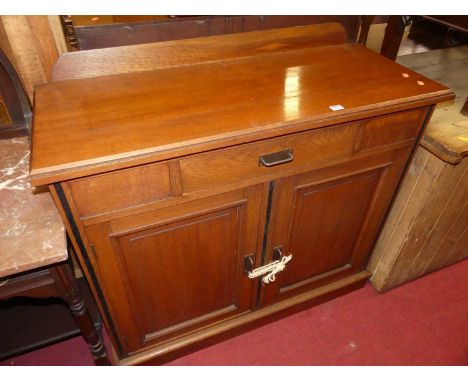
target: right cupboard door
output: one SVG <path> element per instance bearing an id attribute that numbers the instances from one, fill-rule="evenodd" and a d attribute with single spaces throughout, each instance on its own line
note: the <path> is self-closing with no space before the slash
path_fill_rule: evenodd
<path id="1" fill-rule="evenodd" d="M 284 256 L 293 255 L 284 270 L 276 275 L 276 280 L 263 285 L 261 297 L 262 305 L 274 302 L 302 293 L 364 270 L 369 253 L 373 245 L 395 189 L 401 176 L 409 149 L 391 151 L 375 156 L 278 180 L 274 183 L 265 263 L 277 260 L 280 252 Z"/>

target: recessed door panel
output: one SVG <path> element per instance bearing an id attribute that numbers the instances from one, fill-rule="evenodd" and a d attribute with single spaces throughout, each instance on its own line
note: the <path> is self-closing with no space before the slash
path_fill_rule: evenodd
<path id="1" fill-rule="evenodd" d="M 408 149 L 391 152 L 391 151 L 345 164 L 313 171 L 282 179 L 275 182 L 272 200 L 270 226 L 265 257 L 265 264 L 273 261 L 279 247 L 283 256 L 292 255 L 291 259 L 277 275 L 273 282 L 263 284 L 261 292 L 261 305 L 272 303 L 328 284 L 363 270 L 368 256 L 373 244 L 403 170 L 404 160 L 408 154 Z"/>
<path id="2" fill-rule="evenodd" d="M 171 332 L 218 315 L 238 309 L 237 303 L 236 272 L 238 265 L 238 248 L 240 228 L 238 207 L 228 209 L 165 225 L 154 229 L 124 236 L 118 239 L 126 272 L 132 291 L 132 299 L 142 313 L 146 339 Z"/>
<path id="3" fill-rule="evenodd" d="M 244 272 L 243 260 L 246 255 L 256 258 L 258 223 L 262 186 L 248 188 L 138 215 L 131 216 L 87 228 L 89 238 L 95 247 L 98 275 L 108 294 L 107 299 L 110 308 L 118 319 L 117 328 L 126 342 L 124 346 L 130 352 L 141 349 L 154 343 L 171 339 L 231 317 L 248 312 L 255 303 L 254 299 L 253 282 Z M 100 268 L 99 262 L 108 266 Z"/>
<path id="4" fill-rule="evenodd" d="M 281 289 L 289 289 L 301 285 L 324 273 L 333 271 L 351 265 L 353 250 L 367 212 L 379 178 L 377 172 L 356 177 L 348 178 L 317 186 L 307 186 L 297 187 L 288 251 L 293 254 L 293 258 L 283 274 Z"/>

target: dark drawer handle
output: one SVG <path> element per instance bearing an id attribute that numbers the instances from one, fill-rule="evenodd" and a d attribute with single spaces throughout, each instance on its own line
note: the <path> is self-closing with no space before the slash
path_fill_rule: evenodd
<path id="1" fill-rule="evenodd" d="M 274 166 L 293 161 L 294 158 L 292 149 L 287 149 L 289 150 L 285 150 L 273 153 L 263 155 L 259 157 L 259 166 L 271 167 Z"/>

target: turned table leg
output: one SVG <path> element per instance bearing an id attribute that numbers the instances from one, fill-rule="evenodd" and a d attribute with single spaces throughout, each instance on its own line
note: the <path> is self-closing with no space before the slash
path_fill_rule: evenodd
<path id="1" fill-rule="evenodd" d="M 72 313 L 73 317 L 83 336 L 88 344 L 96 365 L 101 366 L 110 364 L 104 344 L 101 331 L 96 329 L 91 316 L 88 310 L 85 302 L 82 296 L 72 268 L 69 262 L 67 262 L 50 268 L 50 274 L 54 279 L 57 286 L 61 293 L 61 297 L 66 301 Z"/>

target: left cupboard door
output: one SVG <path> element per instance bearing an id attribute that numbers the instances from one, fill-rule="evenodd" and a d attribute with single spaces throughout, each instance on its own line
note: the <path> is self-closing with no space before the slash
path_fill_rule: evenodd
<path id="1" fill-rule="evenodd" d="M 116 331 L 116 336 L 123 353 L 127 355 L 155 344 L 171 341 L 194 331 L 249 312 L 255 306 L 255 284 L 244 271 L 244 258 L 250 256 L 255 265 L 259 262 L 257 243 L 261 242 L 259 224 L 262 190 L 260 185 L 120 218 L 85 227 L 89 247 L 93 249 L 90 254 L 91 261 Z"/>

